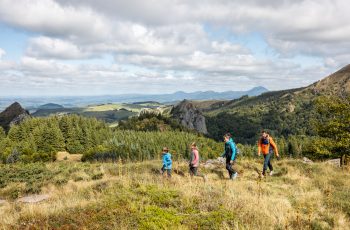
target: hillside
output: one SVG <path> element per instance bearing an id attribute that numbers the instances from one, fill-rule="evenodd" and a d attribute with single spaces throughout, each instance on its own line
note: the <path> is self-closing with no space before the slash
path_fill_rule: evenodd
<path id="1" fill-rule="evenodd" d="M 343 68 L 327 77 L 322 80 L 315 83 L 308 87 L 307 87 L 306 91 L 312 91 L 316 94 L 321 95 L 334 95 L 343 97 L 348 96 L 350 95 L 350 64 Z"/>
<path id="2" fill-rule="evenodd" d="M 65 107 L 63 106 L 58 104 L 52 103 L 49 103 L 42 105 L 38 107 L 39 110 L 50 109 L 62 109 Z"/>
<path id="3" fill-rule="evenodd" d="M 345 98 L 350 95 L 350 65 L 349 65 L 323 79 L 309 86 L 301 88 L 263 93 L 259 96 L 251 97 L 246 96 L 230 101 L 220 101 L 216 103 L 211 103 L 207 108 L 203 108 L 206 118 L 208 131 L 210 136 L 220 140 L 223 132 L 230 131 L 236 134 L 238 141 L 245 143 L 255 143 L 258 132 L 262 129 L 269 129 L 273 134 L 278 136 L 299 135 L 314 135 L 315 132 L 312 121 L 320 120 L 314 106 L 315 99 L 321 96 L 329 96 Z"/>
<path id="4" fill-rule="evenodd" d="M 276 174 L 262 180 L 258 178 L 256 171 L 262 164 L 261 159 L 240 159 L 237 169 L 240 175 L 236 181 L 229 181 L 224 165 L 201 164 L 200 172 L 206 175 L 206 181 L 201 177 L 190 178 L 186 161 L 174 161 L 173 177 L 169 180 L 159 175 L 160 161 L 149 161 L 137 163 L 99 163 L 91 164 L 71 162 L 52 163 L 46 164 L 40 163 L 24 165 L 0 165 L 0 179 L 2 183 L 0 190 L 0 221 L 2 229 L 265 229 L 348 229 L 350 222 L 350 181 L 348 169 L 342 169 L 323 163 L 306 164 L 299 160 L 283 160 L 275 163 Z M 42 194 L 50 199 L 37 203 L 23 203 L 17 198 L 34 193 Z"/>

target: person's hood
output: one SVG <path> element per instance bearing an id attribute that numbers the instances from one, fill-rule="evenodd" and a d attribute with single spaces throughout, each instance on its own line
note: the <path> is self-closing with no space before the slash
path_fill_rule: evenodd
<path id="1" fill-rule="evenodd" d="M 233 143 L 234 142 L 232 138 L 231 138 L 225 143 L 231 143 L 229 142 Z"/>

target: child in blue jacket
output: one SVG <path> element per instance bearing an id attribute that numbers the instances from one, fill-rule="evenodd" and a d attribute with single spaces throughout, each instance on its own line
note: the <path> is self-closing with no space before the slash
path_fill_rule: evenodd
<path id="1" fill-rule="evenodd" d="M 163 152 L 162 158 L 163 164 L 162 168 L 161 169 L 163 175 L 166 170 L 167 172 L 167 176 L 170 177 L 171 177 L 172 162 L 171 158 L 171 154 L 169 153 L 169 149 L 166 147 L 164 147 L 162 152 Z"/>

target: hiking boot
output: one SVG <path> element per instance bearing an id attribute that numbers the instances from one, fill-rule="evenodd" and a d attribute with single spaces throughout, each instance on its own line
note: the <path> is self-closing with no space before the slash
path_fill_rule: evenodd
<path id="1" fill-rule="evenodd" d="M 270 171 L 269 175 L 272 176 L 274 175 L 274 172 L 272 171 Z"/>
<path id="2" fill-rule="evenodd" d="M 231 179 L 234 180 L 237 178 L 238 174 L 237 172 L 233 174 L 232 173 Z"/>
<path id="3" fill-rule="evenodd" d="M 259 176 L 260 178 L 264 178 L 265 176 L 262 172 Z"/>

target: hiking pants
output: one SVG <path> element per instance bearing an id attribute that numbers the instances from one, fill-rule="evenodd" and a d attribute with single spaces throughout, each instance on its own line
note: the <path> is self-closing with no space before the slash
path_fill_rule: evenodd
<path id="1" fill-rule="evenodd" d="M 264 155 L 264 159 L 263 170 L 262 174 L 265 175 L 265 171 L 267 170 L 268 167 L 270 170 L 271 171 L 273 171 L 273 167 L 271 163 L 271 158 L 273 154 L 273 151 L 268 151 L 270 152 L 266 155 Z"/>
<path id="2" fill-rule="evenodd" d="M 165 171 L 167 172 L 167 176 L 170 177 L 171 177 L 171 169 L 164 169 L 164 168 L 163 166 L 161 170 L 163 175 Z"/>
<path id="3" fill-rule="evenodd" d="M 231 165 L 230 161 L 226 161 L 226 168 L 229 174 L 229 175 L 231 179 L 234 173 L 235 175 L 236 171 L 233 166 L 234 166 L 235 162 L 234 160 L 232 164 Z"/>
<path id="4" fill-rule="evenodd" d="M 197 169 L 199 168 L 191 166 L 190 167 L 190 175 L 193 176 L 197 176 Z"/>

